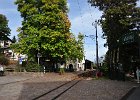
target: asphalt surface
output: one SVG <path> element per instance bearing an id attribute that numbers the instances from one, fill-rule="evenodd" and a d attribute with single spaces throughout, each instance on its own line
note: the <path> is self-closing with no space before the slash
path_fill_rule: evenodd
<path id="1" fill-rule="evenodd" d="M 140 100 L 140 87 L 134 87 L 134 88 L 129 91 L 131 92 L 127 92 L 129 93 L 125 95 L 127 96 L 123 99 L 121 100 Z"/>

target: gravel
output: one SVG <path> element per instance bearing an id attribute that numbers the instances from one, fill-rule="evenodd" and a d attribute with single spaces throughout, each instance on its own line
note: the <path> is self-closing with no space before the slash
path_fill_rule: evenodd
<path id="1" fill-rule="evenodd" d="M 125 82 L 109 80 L 84 80 L 82 81 L 75 86 L 60 97 L 56 100 L 119 100 L 132 88 L 134 87 L 132 86 L 138 86 L 134 83 L 130 82 Z"/>
<path id="2" fill-rule="evenodd" d="M 76 77 L 76 74 L 70 73 L 65 73 L 64 75 L 60 75 L 57 73 L 48 73 L 46 74 L 42 74 L 39 76 L 38 74 L 36 77 L 29 75 L 9 75 L 1 77 L 0 78 L 0 99 L 3 100 L 30 100 L 40 95 L 49 91 L 54 88 L 63 84 L 66 82 L 71 80 Z M 60 96 L 57 100 L 120 100 L 129 90 L 135 86 L 137 86 L 137 84 L 133 82 L 127 82 L 108 80 L 94 80 L 90 78 L 90 79 L 87 80 L 85 79 L 81 81 L 69 90 Z"/>

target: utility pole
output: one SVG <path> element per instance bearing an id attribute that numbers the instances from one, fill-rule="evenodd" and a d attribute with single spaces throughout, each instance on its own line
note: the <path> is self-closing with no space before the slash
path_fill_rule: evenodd
<path id="1" fill-rule="evenodd" d="M 99 21 L 95 20 L 95 24 L 93 21 L 92 26 L 95 26 L 96 32 L 96 36 L 95 36 L 96 42 L 96 61 L 97 65 L 96 63 L 97 69 L 99 69 L 99 65 L 98 54 L 98 39 L 97 28 L 98 22 Z M 85 34 L 85 37 L 89 37 L 93 39 L 95 39 L 93 37 L 94 35 L 92 35 L 86 36 Z"/>
<path id="2" fill-rule="evenodd" d="M 99 21 L 95 20 L 95 25 L 94 23 L 96 31 L 96 37 L 95 35 L 96 39 L 95 37 L 96 41 L 96 61 L 97 65 L 96 63 L 97 69 L 99 69 L 99 65 L 98 56 L 98 40 L 97 27 L 98 22 Z M 92 24 L 93 26 L 93 23 Z"/>

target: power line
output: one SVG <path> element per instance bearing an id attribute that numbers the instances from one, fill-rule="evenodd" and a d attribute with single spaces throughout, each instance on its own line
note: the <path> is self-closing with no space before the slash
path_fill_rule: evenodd
<path id="1" fill-rule="evenodd" d="M 93 16 L 91 12 L 91 9 L 89 4 L 88 2 L 89 7 L 88 5 L 90 12 L 89 10 L 91 17 L 92 19 L 93 17 Z"/>
<path id="2" fill-rule="evenodd" d="M 83 19 L 82 13 L 80 5 L 79 0 L 77 0 L 77 2 L 80 12 L 81 21 L 84 26 Z"/>
<path id="3" fill-rule="evenodd" d="M 91 6 L 90 6 L 88 2 L 89 7 L 88 5 L 89 9 L 90 15 L 93 20 L 94 20 L 94 18 L 92 14 Z M 98 32 L 98 36 L 102 36 L 103 35 Z"/>

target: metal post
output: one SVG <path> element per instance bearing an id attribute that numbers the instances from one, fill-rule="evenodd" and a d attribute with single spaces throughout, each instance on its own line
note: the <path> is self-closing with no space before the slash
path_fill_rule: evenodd
<path id="1" fill-rule="evenodd" d="M 140 83 L 139 78 L 139 71 L 138 66 L 136 71 L 137 77 L 137 83 Z"/>
<path id="2" fill-rule="evenodd" d="M 40 58 L 41 57 L 42 57 L 41 53 L 38 52 L 37 56 L 38 58 L 38 64 L 39 66 Z"/>
<path id="3" fill-rule="evenodd" d="M 38 66 L 39 64 L 39 60 L 40 60 L 38 56 Z"/>
<path id="4" fill-rule="evenodd" d="M 45 66 L 43 67 L 44 69 L 44 74 L 45 72 Z"/>

